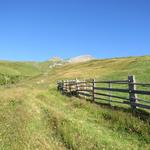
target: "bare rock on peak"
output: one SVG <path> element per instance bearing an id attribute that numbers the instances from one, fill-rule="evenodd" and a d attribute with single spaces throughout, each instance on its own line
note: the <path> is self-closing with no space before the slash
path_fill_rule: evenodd
<path id="1" fill-rule="evenodd" d="M 72 58 L 68 60 L 69 63 L 73 63 L 84 62 L 95 59 L 95 58 L 90 55 L 83 55 L 79 56 Z"/>

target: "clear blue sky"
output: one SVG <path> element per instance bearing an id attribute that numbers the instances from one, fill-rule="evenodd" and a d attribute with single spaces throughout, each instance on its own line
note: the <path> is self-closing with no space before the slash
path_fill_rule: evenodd
<path id="1" fill-rule="evenodd" d="M 0 59 L 21 60 L 45 60 L 51 57 L 56 56 L 67 58 L 84 54 L 90 54 L 99 58 L 127 56 L 133 56 L 150 54 L 150 0 L 0 0 Z"/>

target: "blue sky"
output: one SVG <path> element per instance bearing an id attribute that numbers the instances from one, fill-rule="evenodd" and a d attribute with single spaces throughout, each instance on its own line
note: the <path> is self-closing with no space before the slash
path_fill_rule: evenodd
<path id="1" fill-rule="evenodd" d="M 150 54 L 150 0 L 0 0 L 0 59 L 19 60 L 45 60 L 54 56 L 58 56 L 63 58 L 67 58 L 85 54 L 89 54 L 98 58 L 105 58 L 114 57 L 146 55 Z"/>

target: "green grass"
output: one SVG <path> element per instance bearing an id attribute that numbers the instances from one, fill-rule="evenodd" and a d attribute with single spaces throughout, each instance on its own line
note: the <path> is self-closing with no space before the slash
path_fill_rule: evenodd
<path id="1" fill-rule="evenodd" d="M 1 74 L 14 75 L 30 76 L 34 76 L 40 73 L 40 70 L 37 63 L 35 62 L 18 62 L 0 61 L 0 72 Z"/>
<path id="2" fill-rule="evenodd" d="M 126 113 L 121 111 L 102 108 L 97 107 L 97 106 L 85 101 L 81 101 L 75 98 L 67 98 L 61 95 L 50 88 L 50 93 L 44 94 L 43 97 L 43 101 L 48 101 L 47 106 L 48 107 L 46 113 L 49 113 L 48 117 L 50 118 L 50 122 L 54 122 L 51 125 L 53 130 L 55 130 L 57 136 L 62 138 L 62 140 L 66 143 L 67 147 L 74 149 L 104 149 L 102 148 L 109 149 L 126 149 L 128 146 L 128 149 L 137 149 L 141 146 L 144 149 L 148 149 L 150 140 L 149 136 L 149 132 L 150 128 L 148 123 L 144 122 L 137 118 L 133 117 L 131 113 Z M 49 101 L 47 100 L 51 100 L 52 105 L 48 105 Z M 52 97 L 48 94 L 53 94 L 53 99 Z"/>
<path id="3" fill-rule="evenodd" d="M 82 80 L 85 79 L 95 78 L 97 80 L 126 80 L 128 79 L 128 75 L 135 75 L 137 83 L 138 82 L 150 83 L 150 56 L 143 56 L 141 57 L 136 57 L 120 58 L 106 59 L 98 60 L 94 60 L 82 63 L 71 64 L 67 64 L 62 67 L 51 70 L 47 79 L 50 82 L 55 82 L 58 80 L 67 79 L 65 80 L 71 79 L 75 79 L 77 78 Z M 127 94 L 117 93 L 111 93 L 115 95 L 128 97 L 128 95 Z M 149 96 L 145 96 L 139 95 L 139 98 L 143 98 L 147 100 L 149 100 Z M 136 87 L 140 90 L 146 90 L 146 88 L 138 86 Z M 129 88 L 126 86 L 119 86 L 123 88 Z M 114 87 L 119 87 L 118 85 L 111 85 Z M 124 105 L 125 106 L 121 105 L 123 107 L 128 107 L 130 106 Z M 112 105 L 117 105 L 119 104 L 112 103 Z M 105 85 L 106 88 L 109 85 Z M 102 84 L 98 86 L 103 86 Z M 114 100 L 114 99 L 115 98 L 111 99 Z"/>
<path id="4" fill-rule="evenodd" d="M 70 64 L 52 69 L 48 69 L 48 64 L 44 65 L 46 69 L 40 70 L 41 64 L 39 63 L 21 63 L 17 62 L 19 67 L 15 68 L 15 64 L 10 68 L 19 72 L 19 75 L 29 75 L 31 78 L 18 83 L 11 87 L 0 87 L 0 149 L 5 150 L 22 150 L 29 149 L 33 150 L 38 149 L 42 150 L 49 149 L 57 150 L 66 149 L 72 149 L 87 150 L 93 149 L 97 150 L 102 149 L 111 150 L 117 149 L 150 150 L 150 115 L 145 116 L 142 120 L 139 115 L 133 114 L 128 108 L 124 109 L 112 107 L 108 107 L 107 105 L 98 105 L 89 102 L 83 99 L 79 99 L 74 97 L 67 97 L 56 90 L 56 81 L 60 79 L 72 79 L 77 77 L 81 79 L 85 78 L 108 79 L 126 79 L 129 74 L 135 74 L 139 82 L 140 81 L 149 82 L 150 56 L 146 56 L 144 57 L 135 57 L 115 59 L 95 60 L 89 62 L 76 64 Z M 18 74 L 12 71 L 10 76 Z M 10 75 L 9 71 L 6 70 L 5 74 Z M 3 67 L 9 68 L 9 64 Z M 30 66 L 28 71 L 28 65 Z M 30 73 L 31 70 L 34 71 Z"/>
<path id="5" fill-rule="evenodd" d="M 36 63 L 32 62 L 14 62 L 4 61 L 0 61 L 0 85 L 11 84 L 17 83 L 18 81 L 31 77 L 41 74 L 41 72 Z"/>
<path id="6" fill-rule="evenodd" d="M 50 59 L 52 60 L 41 62 L 22 62 L 6 61 L 0 61 L 0 85 L 4 85 L 10 83 L 8 84 L 16 83 L 21 80 L 25 79 L 30 78 L 41 75 L 42 74 L 47 74 L 47 73 L 50 69 L 50 67 L 49 66 L 54 64 L 55 63 L 65 63 L 61 60 L 57 59 Z M 6 80 L 7 78 L 7 82 Z"/>
<path id="7" fill-rule="evenodd" d="M 143 57 L 138 57 L 120 58 L 106 59 L 98 60 L 94 60 L 82 63 L 72 64 L 67 64 L 62 67 L 55 69 L 54 70 L 49 72 L 50 74 L 50 78 L 54 79 L 52 80 L 65 79 L 73 79 L 77 78 L 82 79 L 92 78 L 99 79 L 127 79 L 127 76 L 130 75 L 136 75 L 137 81 L 147 82 L 149 81 L 150 73 L 150 56 L 141 56 Z"/>

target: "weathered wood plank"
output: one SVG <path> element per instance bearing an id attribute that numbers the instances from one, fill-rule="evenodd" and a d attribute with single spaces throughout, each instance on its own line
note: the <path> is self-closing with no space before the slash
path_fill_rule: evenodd
<path id="1" fill-rule="evenodd" d="M 139 101 L 141 101 L 146 103 L 150 103 L 150 100 L 146 100 L 139 98 L 136 99 Z"/>
<path id="2" fill-rule="evenodd" d="M 137 107 L 143 108 L 150 109 L 150 105 L 147 105 L 136 103 L 131 104 Z"/>
<path id="3" fill-rule="evenodd" d="M 96 90 L 102 90 L 107 91 L 120 92 L 129 93 L 129 89 L 123 89 L 113 88 L 109 88 L 99 87 L 95 87 Z"/>
<path id="4" fill-rule="evenodd" d="M 92 90 L 80 89 L 76 90 L 79 91 L 83 91 L 88 92 L 92 92 Z"/>
<path id="5" fill-rule="evenodd" d="M 101 100 L 109 102 L 113 102 L 123 104 L 130 104 L 128 102 L 124 102 L 123 100 L 123 102 L 112 100 L 105 99 L 103 98 L 95 97 L 95 99 L 100 100 Z"/>
<path id="6" fill-rule="evenodd" d="M 102 93 L 97 93 L 97 92 L 94 94 L 98 95 L 110 97 L 121 99 L 130 101 L 129 100 L 129 98 L 118 96 L 106 94 Z"/>
<path id="7" fill-rule="evenodd" d="M 78 92 L 80 93 L 77 93 L 85 96 L 89 96 L 91 97 L 93 96 L 87 93 Z"/>
<path id="8" fill-rule="evenodd" d="M 128 84 L 128 80 L 111 80 L 109 81 L 95 81 L 95 83 L 115 83 L 113 84 L 117 83 L 120 84 L 118 83 L 123 84 Z"/>
<path id="9" fill-rule="evenodd" d="M 150 91 L 138 90 L 132 90 L 131 93 L 133 93 L 145 95 L 150 95 Z"/>

